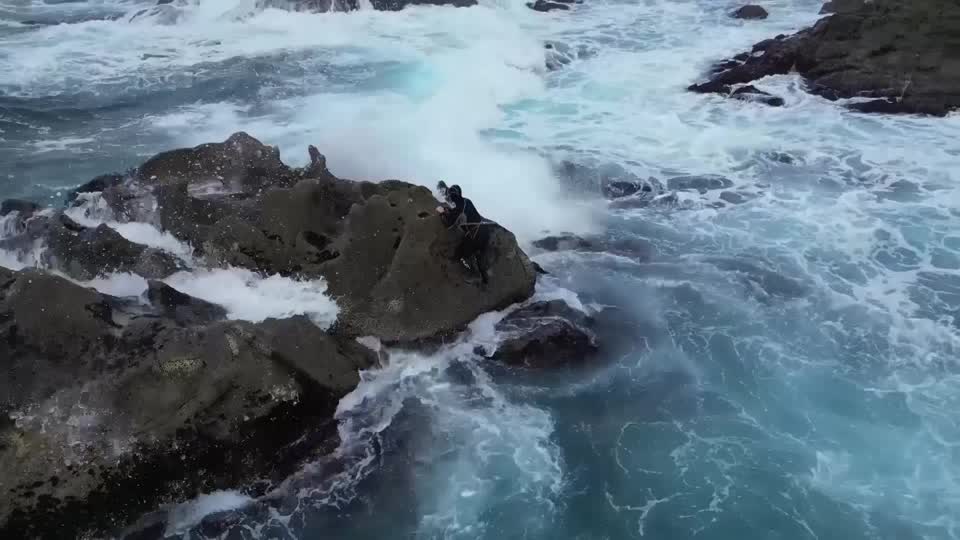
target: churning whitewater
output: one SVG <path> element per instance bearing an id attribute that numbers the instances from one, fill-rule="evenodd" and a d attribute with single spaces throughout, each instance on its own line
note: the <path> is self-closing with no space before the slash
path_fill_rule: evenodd
<path id="1" fill-rule="evenodd" d="M 384 366 L 361 373 L 361 385 L 338 404 L 340 447 L 260 499 L 233 492 L 203 494 L 170 508 L 164 534 L 172 538 L 297 538 L 774 539 L 960 540 L 960 117 L 865 116 L 804 92 L 796 75 L 771 76 L 755 84 L 786 99 L 782 109 L 685 92 L 713 62 L 777 34 L 793 32 L 818 20 L 821 1 L 770 0 L 767 20 L 744 22 L 728 17 L 736 2 L 705 0 L 589 0 L 572 12 L 536 13 L 519 0 L 485 0 L 470 8 L 412 7 L 396 12 L 307 13 L 246 0 L 94 0 L 69 2 L 0 0 L 0 196 L 58 204 L 70 189 L 104 172 L 127 170 L 159 151 L 219 141 L 240 130 L 278 147 L 286 163 L 307 164 L 307 143 L 321 148 L 336 176 L 360 180 L 397 178 L 433 187 L 438 180 L 459 184 L 482 213 L 513 231 L 548 274 L 539 281 L 536 299 L 559 299 L 594 316 L 603 354 L 585 369 L 527 372 L 496 365 L 477 352 L 496 345 L 498 312 L 480 317 L 462 336 L 428 354 L 383 349 Z M 200 266 L 189 247 L 150 223 L 120 223 L 91 195 L 69 215 L 81 224 L 107 224 L 127 239 L 171 253 L 184 268 L 164 281 L 247 322 L 303 314 L 325 329 L 335 322 L 339 307 L 323 282 Z M 594 193 L 596 177 L 667 179 L 693 175 L 722 177 L 726 190 L 680 190 L 664 204 L 612 206 Z M 140 298 L 148 284 L 136 275 L 114 274 L 83 283 L 111 295 Z M 592 237 L 596 249 L 541 251 L 535 241 L 564 232 Z M 0 267 L 43 265 L 43 244 L 0 250 Z M 553 71 L 545 66 L 545 41 L 569 46 L 577 58 Z M 0 218 L 0 235 L 12 237 L 11 218 Z"/>

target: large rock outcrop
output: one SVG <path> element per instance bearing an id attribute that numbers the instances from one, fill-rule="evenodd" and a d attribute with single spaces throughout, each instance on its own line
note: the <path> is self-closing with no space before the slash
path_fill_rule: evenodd
<path id="1" fill-rule="evenodd" d="M 190 297 L 161 287 L 151 287 L 154 304 L 149 312 L 55 276 L 34 270 L 15 272 L 0 268 L 0 377 L 0 535 L 5 538 L 73 538 L 85 533 L 108 535 L 161 503 L 189 499 L 199 492 L 233 488 L 255 489 L 254 480 L 281 481 L 307 459 L 336 443 L 332 415 L 339 399 L 359 383 L 358 371 L 374 364 L 373 353 L 352 340 L 329 336 L 303 316 L 254 324 L 220 320 L 222 313 L 196 302 L 189 319 L 173 320 L 171 310 L 191 305 Z"/>
<path id="2" fill-rule="evenodd" d="M 309 147 L 310 165 L 300 170 L 284 165 L 276 150 L 241 132 L 222 142 L 161 153 L 129 173 L 98 177 L 68 196 L 69 210 L 42 209 L 24 202 L 4 203 L 4 230 L 0 248 L 22 252 L 44 246 L 44 263 L 75 280 L 85 280 L 114 272 L 136 273 L 149 281 L 141 298 L 115 298 L 38 269 L 0 272 L 0 537 L 53 538 L 111 535 L 149 510 L 218 489 L 241 489 L 256 494 L 292 473 L 303 461 L 332 450 L 336 442 L 335 406 L 359 382 L 359 371 L 377 363 L 377 356 L 355 339 L 372 335 L 386 342 L 411 344 L 453 334 L 484 312 L 506 307 L 531 297 L 538 273 L 511 233 L 494 223 L 487 257 L 491 282 L 486 287 L 471 279 L 474 272 L 450 257 L 461 239 L 456 229 L 448 230 L 435 213 L 438 202 L 429 189 L 400 181 L 357 182 L 335 178 L 318 149 Z M 189 296 L 158 280 L 175 271 L 227 265 L 299 279 L 324 279 L 339 308 L 338 321 L 326 332 L 304 316 L 255 323 L 229 320 L 226 308 Z M 194 249 L 189 260 L 127 240 L 110 225 L 82 226 L 94 219 L 108 222 L 145 221 L 173 235 Z"/>
<path id="3" fill-rule="evenodd" d="M 487 258 L 491 280 L 486 287 L 471 282 L 472 271 L 451 257 L 461 236 L 445 228 L 434 210 L 439 203 L 428 188 L 399 181 L 357 182 L 335 178 L 324 166 L 298 170 L 279 166 L 265 149 L 255 155 L 266 156 L 267 164 L 236 159 L 225 167 L 222 146 L 206 145 L 193 149 L 166 152 L 146 162 L 129 182 L 111 187 L 103 194 L 119 218 L 152 220 L 161 228 L 193 246 L 213 266 L 231 265 L 269 273 L 306 278 L 324 278 L 341 309 L 336 331 L 348 335 L 372 335 L 388 342 L 411 342 L 456 332 L 484 312 L 501 309 L 532 296 L 537 272 L 510 232 L 495 223 Z M 234 188 L 226 191 L 204 189 L 211 179 L 221 174 Z M 246 141 L 246 148 L 261 148 L 243 133 L 228 140 Z M 312 163 L 325 163 L 324 157 L 316 155 Z M 155 207 L 153 215 L 143 211 Z"/>
<path id="4" fill-rule="evenodd" d="M 755 44 L 751 53 L 744 53 L 717 65 L 707 81 L 690 87 L 691 91 L 735 95 L 736 87 L 770 75 L 785 74 L 795 70 L 806 79 L 809 91 L 828 99 L 865 98 L 848 106 L 862 112 L 915 113 L 941 116 L 960 107 L 960 3 L 939 0 L 836 1 L 829 11 L 837 11 L 813 26 L 790 36 L 781 36 Z"/>

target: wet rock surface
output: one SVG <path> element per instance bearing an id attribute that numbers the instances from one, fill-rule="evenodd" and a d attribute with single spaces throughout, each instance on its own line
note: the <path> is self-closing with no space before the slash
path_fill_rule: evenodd
<path id="1" fill-rule="evenodd" d="M 751 82 L 769 75 L 785 74 L 795 70 L 806 80 L 808 91 L 830 100 L 857 98 L 861 100 L 847 105 L 854 110 L 873 113 L 911 113 L 942 116 L 960 107 L 960 47 L 956 47 L 960 29 L 960 4 L 935 0 L 873 0 L 869 2 L 836 0 L 823 8 L 832 15 L 791 36 L 780 36 L 757 43 L 751 51 L 717 64 L 706 82 L 691 85 L 691 92 L 728 94 L 732 86 Z"/>
<path id="2" fill-rule="evenodd" d="M 359 371 L 375 366 L 379 357 L 356 340 L 366 336 L 409 346 L 455 334 L 482 313 L 527 300 L 533 293 L 538 271 L 509 231 L 492 222 L 487 258 L 491 283 L 481 286 L 471 270 L 451 257 L 463 236 L 445 227 L 434 210 L 439 203 L 429 189 L 402 181 L 356 182 L 333 177 L 318 149 L 310 147 L 310 164 L 302 170 L 284 165 L 275 149 L 241 132 L 223 142 L 160 153 L 128 174 L 100 176 L 68 195 L 69 212 L 6 200 L 4 250 L 46 246 L 42 263 L 72 280 L 38 269 L 16 271 L 0 268 L 0 484 L 0 537 L 58 538 L 114 534 L 159 505 L 220 489 L 240 489 L 255 495 L 291 474 L 303 463 L 331 451 L 338 444 L 334 412 L 339 399 L 359 384 Z M 324 280 L 340 311 L 333 327 L 325 331 L 304 315 L 253 323 L 228 319 L 226 308 L 191 296 L 160 280 L 194 265 L 209 268 L 230 266 L 297 280 Z M 190 260 L 128 240 L 110 225 L 86 226 L 68 216 L 92 209 L 109 223 L 132 221 L 150 223 L 194 249 Z M 116 298 L 77 283 L 117 273 L 130 273 L 146 280 L 146 290 L 138 297 Z"/>
<path id="3" fill-rule="evenodd" d="M 296 0 L 292 2 L 284 0 L 266 1 L 269 6 L 285 9 L 293 8 L 301 11 L 322 12 L 342 12 L 360 9 L 361 5 L 357 0 Z M 374 9 L 380 11 L 399 11 L 410 6 L 421 6 L 425 5 L 459 7 L 468 7 L 477 5 L 477 0 L 371 0 L 369 5 Z"/>
<path id="4" fill-rule="evenodd" d="M 730 97 L 743 101 L 759 103 L 774 107 L 782 107 L 785 103 L 784 99 L 759 89 L 751 85 L 747 85 L 734 90 L 730 93 Z"/>
<path id="5" fill-rule="evenodd" d="M 222 310 L 167 287 L 152 285 L 149 297 L 158 315 L 35 269 L 16 272 L 0 268 L 0 323 L 2 368 L 0 413 L 16 421 L 0 426 L 0 470 L 4 479 L 0 527 L 4 537 L 72 538 L 81 530 L 111 531 L 165 500 L 191 498 L 197 491 L 245 487 L 255 478 L 281 480 L 310 455 L 292 444 L 305 433 L 322 430 L 327 438 L 334 436 L 332 414 L 339 398 L 359 383 L 358 370 L 374 365 L 373 353 L 350 339 L 330 336 L 304 317 L 249 323 L 222 320 Z"/>
<path id="6" fill-rule="evenodd" d="M 148 278 L 157 279 L 166 277 L 177 271 L 181 266 L 176 257 L 162 251 L 131 242 L 107 225 L 100 225 L 94 228 L 81 226 L 65 215 L 60 214 L 51 220 L 45 236 L 52 265 L 78 280 L 89 280 L 99 276 L 117 272 L 132 273 Z"/>
<path id="7" fill-rule="evenodd" d="M 527 3 L 527 6 L 534 11 L 543 12 L 548 12 L 558 10 L 571 10 L 569 3 L 557 1 L 539 0 L 535 0 L 537 2 Z"/>
<path id="8" fill-rule="evenodd" d="M 759 20 L 766 19 L 769 15 L 766 9 L 765 10 L 762 6 L 750 4 L 752 5 L 746 5 L 738 9 L 731 14 L 731 16 L 738 19 L 753 20 Z"/>
<path id="9" fill-rule="evenodd" d="M 564 235 L 548 236 L 533 242 L 533 247 L 546 252 L 573 251 L 614 254 L 630 258 L 640 261 L 646 261 L 652 259 L 655 253 L 654 243 L 634 237 L 624 239 L 608 238 L 603 236 L 591 237 L 583 237 L 571 234 L 562 234 Z"/>
<path id="10" fill-rule="evenodd" d="M 491 357 L 508 364 L 535 368 L 575 364 L 585 361 L 599 349 L 595 334 L 589 328 L 593 320 L 582 312 L 570 307 L 566 302 L 558 301 L 538 302 L 513 312 L 498 323 L 497 328 L 505 336 Z"/>

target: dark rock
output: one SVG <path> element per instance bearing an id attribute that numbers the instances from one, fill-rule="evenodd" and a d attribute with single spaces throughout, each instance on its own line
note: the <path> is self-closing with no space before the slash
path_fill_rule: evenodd
<path id="1" fill-rule="evenodd" d="M 875 101 L 853 104 L 852 108 L 863 112 L 910 113 L 943 116 L 960 105 L 960 47 L 954 46 L 954 38 L 960 34 L 960 3 L 935 0 L 875 0 L 868 2 L 838 2 L 834 7 L 837 13 L 789 37 L 763 41 L 754 46 L 753 54 L 740 64 L 727 64 L 704 83 L 692 85 L 690 91 L 727 94 L 729 86 L 751 82 L 769 75 L 784 74 L 794 69 L 807 80 L 807 91 L 828 99 L 871 98 Z"/>
<path id="2" fill-rule="evenodd" d="M 125 179 L 124 175 L 114 174 L 108 174 L 99 176 L 71 191 L 68 195 L 66 201 L 68 203 L 75 201 L 81 193 L 87 193 L 102 192 L 110 188 L 121 184 Z"/>
<path id="3" fill-rule="evenodd" d="M 115 344 L 115 325 L 107 299 L 90 290 L 73 284 L 64 279 L 33 270 L 16 272 L 0 267 L 0 337 L 0 367 L 0 410 L 11 411 L 30 402 L 47 398 L 59 387 L 84 380 L 90 363 L 98 362 L 104 365 Z"/>
<path id="4" fill-rule="evenodd" d="M 733 182 L 726 178 L 718 175 L 703 175 L 699 176 L 684 176 L 672 178 L 667 180 L 667 186 L 669 190 L 684 191 L 697 191 L 702 194 L 706 193 L 707 191 L 725 189 L 733 186 Z"/>
<path id="5" fill-rule="evenodd" d="M 276 185 L 289 185 L 297 177 L 280 159 L 278 149 L 264 144 L 245 133 L 239 132 L 232 135 L 222 143 L 208 143 L 192 148 L 171 150 L 157 155 L 147 161 L 138 168 L 137 177 L 139 181 L 149 185 L 167 185 L 187 181 L 192 184 L 208 184 L 229 191 L 248 191 Z"/>
<path id="6" fill-rule="evenodd" d="M 823 5 L 819 14 L 846 13 L 855 12 L 865 6 L 866 0 L 830 0 Z"/>
<path id="7" fill-rule="evenodd" d="M 464 7 L 469 7 L 477 5 L 477 0 L 371 0 L 373 7 L 378 10 L 385 11 L 398 11 L 408 6 L 415 5 L 428 5 L 441 6 Z"/>
<path id="8" fill-rule="evenodd" d="M 326 160 L 317 148 L 310 148 L 311 166 L 295 172 L 280 161 L 274 149 L 240 132 L 224 142 L 164 152 L 146 161 L 129 181 L 108 183 L 101 195 L 120 220 L 134 219 L 156 223 L 165 231 L 190 244 L 209 266 L 232 265 L 260 272 L 309 279 L 324 278 L 341 309 L 336 331 L 349 336 L 372 335 L 390 343 L 423 341 L 457 332 L 482 313 L 507 307 L 531 297 L 538 273 L 511 233 L 494 223 L 488 224 L 491 240 L 485 255 L 491 280 L 485 287 L 474 281 L 474 271 L 451 259 L 461 239 L 458 229 L 448 230 L 434 212 L 438 202 L 429 189 L 399 181 L 357 182 L 335 178 L 326 167 Z M 61 214 L 47 223 L 46 238 L 50 263 L 80 281 L 110 272 L 133 272 L 149 279 L 161 279 L 178 270 L 178 261 L 170 255 L 130 242 L 108 226 L 87 229 Z"/>
<path id="9" fill-rule="evenodd" d="M 758 89 L 751 85 L 746 85 L 735 90 L 730 94 L 733 98 L 745 101 L 760 103 L 775 107 L 782 107 L 786 102 L 781 98 Z"/>
<path id="10" fill-rule="evenodd" d="M 525 4 L 531 9 L 540 12 L 547 12 L 555 10 L 569 10 L 570 6 L 566 4 L 553 1 L 543 0 L 536 0 L 536 2 Z"/>
<path id="11" fill-rule="evenodd" d="M 302 171 L 302 176 L 306 178 L 329 179 L 334 179 L 334 176 L 327 167 L 326 157 L 313 145 L 308 145 L 308 152 L 310 160 L 310 164 Z"/>
<path id="12" fill-rule="evenodd" d="M 260 478 L 276 484 L 332 447 L 337 442 L 333 416 L 338 400 L 359 383 L 358 371 L 374 364 L 373 353 L 352 340 L 331 337 L 303 317 L 252 324 L 236 322 L 201 322 L 213 309 L 174 291 L 152 286 L 154 300 L 175 311 L 188 308 L 193 326 L 184 327 L 162 315 L 141 316 L 125 308 L 125 304 L 58 277 L 35 271 L 14 272 L 0 268 L 0 393 L 0 411 L 23 413 L 19 423 L 0 422 L 0 476 L 5 480 L 0 504 L 0 538 L 36 538 L 113 537 L 116 531 L 164 503 L 190 499 L 199 492 L 243 488 Z"/>
<path id="13" fill-rule="evenodd" d="M 550 236 L 533 242 L 533 246 L 548 251 L 586 250 L 590 251 L 595 249 L 595 244 L 581 237 L 569 234 L 558 236 Z"/>
<path id="14" fill-rule="evenodd" d="M 59 214 L 52 222 L 46 237 L 52 265 L 78 280 L 87 280 L 114 272 L 136 273 L 148 278 L 163 278 L 177 271 L 180 265 L 174 256 L 129 241 L 113 229 L 105 225 L 101 225 L 95 228 L 87 228 L 78 224 L 63 214 Z"/>
<path id="15" fill-rule="evenodd" d="M 149 219 L 192 247 L 211 265 L 232 265 L 270 274 L 325 279 L 341 310 L 336 331 L 348 335 L 373 335 L 389 343 L 421 341 L 457 332 L 481 314 L 525 300 L 531 295 L 538 272 L 509 231 L 490 223 L 491 241 L 486 254 L 491 283 L 483 287 L 471 282 L 475 273 L 452 259 L 461 233 L 445 228 L 434 210 L 438 203 L 429 189 L 398 181 L 356 182 L 334 178 L 318 148 L 310 148 L 311 166 L 295 172 L 265 153 L 268 148 L 245 134 L 236 134 L 225 143 L 164 152 L 139 168 L 142 182 L 155 187 L 145 188 L 136 181 L 113 188 L 110 196 L 124 212 L 141 213 L 147 208 L 157 208 Z M 209 191 L 198 188 L 212 163 L 227 163 L 220 170 L 231 168 L 241 177 L 251 170 L 245 158 L 255 154 L 269 162 L 261 168 L 277 172 L 256 177 L 280 180 L 260 189 L 261 181 L 238 180 L 238 192 Z M 222 156 L 229 151 L 243 154 L 228 162 Z M 196 157 L 207 165 L 197 168 L 191 165 Z M 240 141 L 240 151 L 229 141 Z M 142 180 L 150 171 L 152 180 Z"/>
<path id="16" fill-rule="evenodd" d="M 915 112 L 914 106 L 910 106 L 897 99 L 886 98 L 852 103 L 846 106 L 852 110 L 865 113 L 878 113 L 893 114 Z"/>
<path id="17" fill-rule="evenodd" d="M 584 59 L 595 55 L 595 51 L 586 45 L 581 44 L 575 47 L 562 42 L 554 41 L 547 41 L 544 46 L 546 51 L 545 60 L 547 69 L 553 71 L 560 69 L 578 59 Z"/>
<path id="18" fill-rule="evenodd" d="M 428 189 L 399 182 L 376 184 L 377 192 L 360 204 L 354 204 L 343 221 L 343 231 L 333 244 L 340 256 L 322 265 L 321 273 L 328 281 L 331 293 L 340 300 L 339 330 L 356 335 L 374 335 L 388 342 L 413 341 L 435 337 L 459 330 L 482 313 L 503 308 L 531 297 L 537 275 L 530 261 L 519 247 L 513 234 L 498 225 L 491 225 L 491 241 L 485 252 L 491 283 L 482 287 L 464 282 L 474 274 L 451 258 L 460 237 L 446 230 L 434 212 L 437 202 Z"/>
<path id="19" fill-rule="evenodd" d="M 581 312 L 570 307 L 563 301 L 538 302 L 512 313 L 503 319 L 497 326 L 497 330 L 505 335 L 492 357 L 509 364 L 533 367 L 543 367 L 579 363 L 585 360 L 598 350 L 595 334 L 587 327 L 592 323 L 591 319 Z"/>
<path id="20" fill-rule="evenodd" d="M 768 12 L 763 7 L 756 5 L 747 5 L 740 8 L 731 14 L 732 17 L 740 19 L 756 20 L 765 19 L 768 17 Z"/>
<path id="21" fill-rule="evenodd" d="M 18 218 L 25 219 L 33 215 L 33 214 L 42 207 L 34 202 L 15 199 L 8 199 L 0 202 L 0 216 L 5 216 L 14 212 L 18 212 Z"/>
<path id="22" fill-rule="evenodd" d="M 634 182 L 618 181 L 610 182 L 603 185 L 602 189 L 604 196 L 610 199 L 616 199 L 637 194 L 641 192 L 648 193 L 658 193 L 658 182 L 652 178 L 647 181 Z"/>
<path id="23" fill-rule="evenodd" d="M 610 208 L 617 209 L 630 209 L 654 207 L 671 207 L 679 204 L 679 198 L 675 191 L 665 191 L 650 193 L 641 191 L 634 195 L 613 200 L 610 204 Z"/>
<path id="24" fill-rule="evenodd" d="M 188 326 L 208 323 L 225 319 L 228 314 L 223 307 L 187 295 L 162 282 L 152 280 L 148 282 L 147 299 L 165 316 L 180 324 Z"/>
<path id="25" fill-rule="evenodd" d="M 292 2 L 285 0 L 266 2 L 269 6 L 287 9 L 293 4 L 294 9 L 315 12 L 350 11 L 359 9 L 361 4 L 356 0 L 296 0 Z M 409 6 L 426 5 L 461 7 L 468 7 L 477 5 L 477 0 L 372 0 L 371 4 L 374 9 L 381 11 L 399 11 Z"/>
<path id="26" fill-rule="evenodd" d="M 797 51 L 801 45 L 800 40 L 794 38 L 786 40 L 767 40 L 754 46 L 754 52 L 745 62 L 737 62 L 733 67 L 719 69 L 707 82 L 690 86 L 689 90 L 701 93 L 717 93 L 728 95 L 732 86 L 750 82 L 768 75 L 789 73 L 796 63 Z"/>

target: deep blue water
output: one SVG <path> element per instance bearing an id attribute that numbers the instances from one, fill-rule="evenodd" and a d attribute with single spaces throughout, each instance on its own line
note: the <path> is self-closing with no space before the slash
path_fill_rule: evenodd
<path id="1" fill-rule="evenodd" d="M 232 537 L 320 538 L 761 539 L 957 539 L 960 535 L 960 211 L 960 120 L 856 115 L 805 93 L 793 76 L 771 78 L 758 85 L 786 97 L 787 107 L 774 109 L 683 92 L 711 61 L 816 20 L 819 1 L 769 0 L 770 19 L 748 24 L 725 16 L 736 3 L 705 0 L 591 1 L 570 14 L 538 14 L 507 0 L 468 9 L 417 9 L 396 13 L 308 14 L 262 8 L 248 0 L 184 2 L 131 19 L 147 2 L 5 3 L 0 12 L 0 195 L 58 201 L 64 190 L 105 172 L 124 170 L 163 149 L 223 139 L 240 128 L 280 148 L 285 161 L 301 165 L 311 142 L 323 150 L 335 173 L 354 178 L 456 179 L 484 212 L 530 241 L 551 231 L 593 234 L 628 247 L 614 252 L 537 254 L 537 260 L 553 274 L 541 284 L 541 295 L 565 295 L 595 310 L 605 354 L 581 369 L 531 373 L 510 371 L 472 356 L 473 344 L 491 339 L 481 321 L 463 343 L 429 357 L 398 353 L 342 404 L 343 458 L 292 481 L 292 487 L 233 515 Z M 682 194 L 678 205 L 614 209 L 555 172 L 561 160 L 662 180 L 686 174 L 719 174 L 731 180 L 745 203 L 718 205 L 720 191 Z M 584 47 L 590 53 L 554 73 L 543 70 L 543 39 Z M 211 521 L 182 534 L 214 536 L 227 532 Z M 58 25 L 15 25 L 27 19 L 65 22 Z"/>

